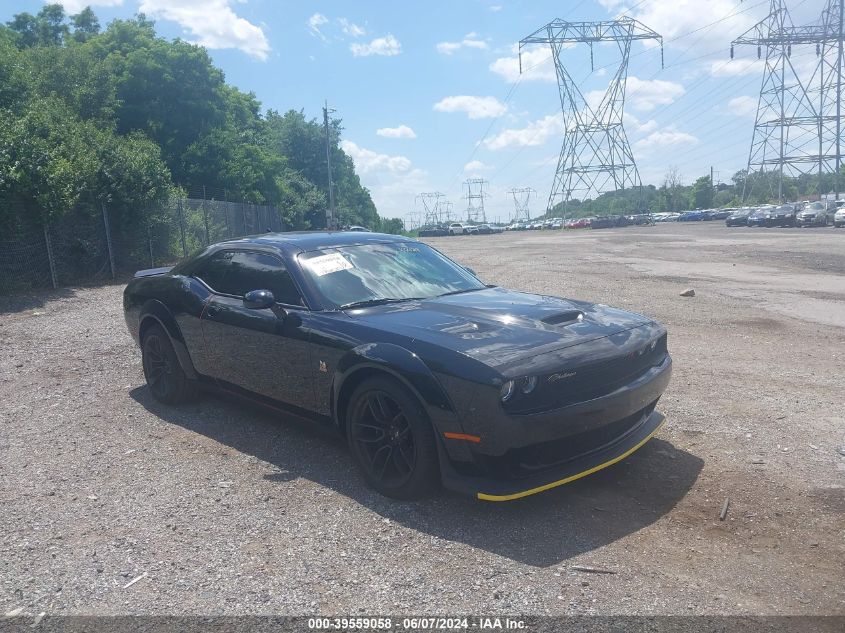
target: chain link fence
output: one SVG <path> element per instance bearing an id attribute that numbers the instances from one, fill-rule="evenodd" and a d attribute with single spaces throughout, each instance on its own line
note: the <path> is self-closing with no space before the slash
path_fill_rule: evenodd
<path id="1" fill-rule="evenodd" d="M 88 207 L 73 210 L 58 220 L 47 222 L 23 222 L 0 233 L 0 294 L 13 294 L 39 288 L 59 287 L 108 281 L 134 272 L 139 269 L 171 265 L 190 254 L 212 243 L 258 233 L 283 231 L 287 228 L 279 209 L 274 206 L 188 197 L 174 198 L 157 207 L 145 209 L 143 214 L 127 219 L 103 204 L 98 214 Z M 25 218 L 27 214 L 19 213 L 18 217 Z"/>

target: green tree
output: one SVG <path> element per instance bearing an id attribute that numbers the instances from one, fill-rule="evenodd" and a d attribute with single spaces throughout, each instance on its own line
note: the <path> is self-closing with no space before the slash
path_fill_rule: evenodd
<path id="1" fill-rule="evenodd" d="M 73 38 L 79 42 L 83 42 L 98 34 L 100 30 L 100 24 L 96 16 L 90 6 L 83 9 L 80 13 L 71 16 L 71 21 L 73 25 Z"/>
<path id="2" fill-rule="evenodd" d="M 699 209 L 710 209 L 713 205 L 714 190 L 710 176 L 702 176 L 696 180 L 692 187 L 690 194 L 691 198 L 690 201 L 692 208 Z"/>

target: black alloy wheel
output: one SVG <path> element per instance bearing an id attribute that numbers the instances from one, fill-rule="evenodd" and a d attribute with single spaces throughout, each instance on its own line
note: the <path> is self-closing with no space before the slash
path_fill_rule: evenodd
<path id="1" fill-rule="evenodd" d="M 431 425 L 418 402 L 404 387 L 387 378 L 373 378 L 363 382 L 353 393 L 347 412 L 347 434 L 351 451 L 368 484 L 385 496 L 401 499 L 411 499 L 423 496 L 435 488 L 439 479 L 436 445 Z"/>
<path id="2" fill-rule="evenodd" d="M 169 338 L 162 328 L 156 325 L 151 327 L 145 332 L 142 342 L 142 364 L 146 381 L 154 397 L 161 402 L 168 404 L 178 404 L 190 400 L 195 394 L 195 385 L 188 379 L 183 370 Z"/>

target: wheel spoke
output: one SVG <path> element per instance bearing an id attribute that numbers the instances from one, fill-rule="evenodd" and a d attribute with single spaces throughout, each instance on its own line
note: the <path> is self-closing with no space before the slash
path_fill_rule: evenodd
<path id="1" fill-rule="evenodd" d="M 376 443 L 381 442 L 386 438 L 386 434 L 384 428 L 379 426 L 359 422 L 353 423 L 353 429 L 364 429 L 364 432 L 356 431 L 355 436 L 358 441 L 369 443 Z M 375 436 L 364 437 L 364 434 L 368 432 L 375 432 Z"/>
<path id="2" fill-rule="evenodd" d="M 373 418 L 378 422 L 384 424 L 388 424 L 390 420 L 389 410 L 386 404 L 385 399 L 381 393 L 375 392 L 368 396 L 367 401 Z"/>
<path id="3" fill-rule="evenodd" d="M 394 451 L 392 446 L 388 444 L 385 444 L 378 449 L 373 456 L 372 463 L 374 473 L 377 473 L 378 479 L 383 480 L 387 465 Z M 377 466 L 377 462 L 381 462 L 381 466 Z"/>
<path id="4" fill-rule="evenodd" d="M 404 444 L 398 444 L 398 450 L 393 450 L 393 455 L 394 463 L 398 471 L 403 475 L 405 475 L 413 469 L 411 458 L 405 454 Z"/>

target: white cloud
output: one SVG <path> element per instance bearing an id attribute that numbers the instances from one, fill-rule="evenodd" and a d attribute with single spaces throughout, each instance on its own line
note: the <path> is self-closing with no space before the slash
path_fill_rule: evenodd
<path id="1" fill-rule="evenodd" d="M 150 16 L 176 22 L 195 38 L 194 42 L 210 49 L 238 49 L 260 60 L 266 60 L 271 48 L 262 28 L 236 15 L 230 6 L 230 0 L 140 0 L 138 11 Z"/>
<path id="2" fill-rule="evenodd" d="M 324 25 L 329 21 L 327 17 L 320 13 L 315 13 L 307 20 L 308 27 L 311 34 L 324 40 L 326 39 L 320 29 Z"/>
<path id="3" fill-rule="evenodd" d="M 706 0 L 706 22 L 714 22 L 702 30 L 702 8 L 704 4 L 699 0 L 645 0 L 636 4 L 633 11 L 628 10 L 632 3 L 627 0 L 598 0 L 612 14 L 627 13 L 663 36 L 667 48 L 685 51 L 693 44 L 696 57 L 719 53 L 727 57 L 726 44 L 746 31 L 766 15 L 769 3 L 746 3 L 740 4 L 732 0 Z M 726 64 L 721 60 L 711 63 L 702 63 L 703 68 L 712 74 L 715 67 L 719 74 L 730 74 L 730 69 L 725 73 L 721 72 L 724 68 L 737 67 L 733 62 Z M 667 63 L 671 63 L 672 54 L 671 50 L 667 54 Z M 793 13 L 793 20 L 800 22 Z"/>
<path id="4" fill-rule="evenodd" d="M 753 117 L 756 115 L 758 103 L 758 98 L 746 95 L 741 96 L 730 99 L 727 105 L 729 112 L 737 116 L 744 117 L 750 116 Z"/>
<path id="5" fill-rule="evenodd" d="M 390 128 L 380 128 L 376 130 L 376 135 L 388 138 L 402 138 L 413 139 L 417 137 L 417 136 L 413 129 L 405 125 L 399 125 L 398 127 Z"/>
<path id="6" fill-rule="evenodd" d="M 362 57 L 374 55 L 387 56 L 393 56 L 401 54 L 401 44 L 391 33 L 384 37 L 373 39 L 370 43 L 364 44 L 354 43 L 350 45 L 350 49 L 355 57 Z"/>
<path id="7" fill-rule="evenodd" d="M 77 14 L 87 7 L 94 8 L 98 6 L 103 7 L 111 7 L 120 6 L 123 4 L 123 0 L 60 0 L 58 3 L 62 5 L 67 15 L 73 15 Z"/>
<path id="8" fill-rule="evenodd" d="M 642 121 L 632 114 L 625 112 L 623 114 L 623 122 L 626 132 L 630 137 L 639 134 L 647 134 L 657 129 L 658 125 L 654 119 L 650 119 L 644 122 Z"/>
<path id="9" fill-rule="evenodd" d="M 498 12 L 502 10 L 503 6 L 501 5 L 491 5 L 489 8 L 490 11 L 494 12 Z"/>
<path id="10" fill-rule="evenodd" d="M 522 64 L 523 81 L 533 81 L 556 82 L 557 78 L 551 52 L 548 47 L 540 46 L 536 46 L 523 49 L 521 56 Z M 500 76 L 508 82 L 512 83 L 518 80 L 520 76 L 520 66 L 518 48 L 515 44 L 512 50 L 512 56 L 498 58 L 489 65 L 489 70 Z"/>
<path id="11" fill-rule="evenodd" d="M 453 42 L 441 42 L 436 45 L 437 51 L 445 55 L 450 55 L 462 48 L 487 49 L 488 45 L 486 41 L 479 39 L 475 33 L 468 33 L 461 41 Z"/>
<path id="12" fill-rule="evenodd" d="M 338 19 L 338 22 L 341 26 L 343 33 L 351 37 L 355 38 L 363 36 L 366 32 L 363 28 L 348 20 L 347 18 L 342 17 Z"/>
<path id="13" fill-rule="evenodd" d="M 349 140 L 342 140 L 341 147 L 352 159 L 359 174 L 366 174 L 376 172 L 387 172 L 391 173 L 404 172 L 408 171 L 411 167 L 411 162 L 408 158 L 399 155 L 393 156 L 385 154 L 381 154 L 361 147 Z"/>
<path id="14" fill-rule="evenodd" d="M 430 191 L 435 188 L 428 180 L 426 171 L 416 168 L 402 174 L 385 176 L 372 174 L 362 177 L 362 182 L 369 190 L 380 215 L 384 217 L 402 217 L 409 219 L 408 214 L 415 210 L 414 201 L 417 194 L 422 191 Z"/>
<path id="15" fill-rule="evenodd" d="M 483 97 L 462 95 L 460 96 L 450 96 L 443 99 L 434 105 L 434 110 L 444 112 L 465 112 L 470 119 L 477 119 L 497 117 L 502 115 L 507 110 L 507 106 L 494 97 L 490 96 Z"/>
<path id="16" fill-rule="evenodd" d="M 642 154 L 646 154 L 659 149 L 664 149 L 687 145 L 694 145 L 698 143 L 698 138 L 690 134 L 678 131 L 672 127 L 663 130 L 653 132 L 647 136 L 635 142 L 633 146 L 633 150 Z"/>
<path id="17" fill-rule="evenodd" d="M 735 77 L 762 74 L 763 69 L 765 64 L 764 60 L 759 60 L 756 58 L 736 58 L 732 60 L 723 60 L 711 62 L 707 68 L 708 73 L 715 77 Z"/>
<path id="18" fill-rule="evenodd" d="M 485 140 L 484 144 L 488 149 L 497 150 L 512 146 L 522 147 L 527 146 L 538 146 L 544 144 L 553 138 L 561 138 L 565 131 L 563 119 L 560 114 L 552 114 L 530 123 L 526 127 L 517 129 L 506 129 L 489 139 Z"/>
<path id="19" fill-rule="evenodd" d="M 463 169 L 465 175 L 475 175 L 493 168 L 479 160 L 472 160 L 465 165 Z"/>
<path id="20" fill-rule="evenodd" d="M 660 105 L 671 104 L 685 93 L 684 87 L 680 84 L 675 82 L 662 80 L 643 80 L 631 75 L 627 80 L 626 89 L 626 99 L 637 109 L 644 111 L 649 111 Z"/>

